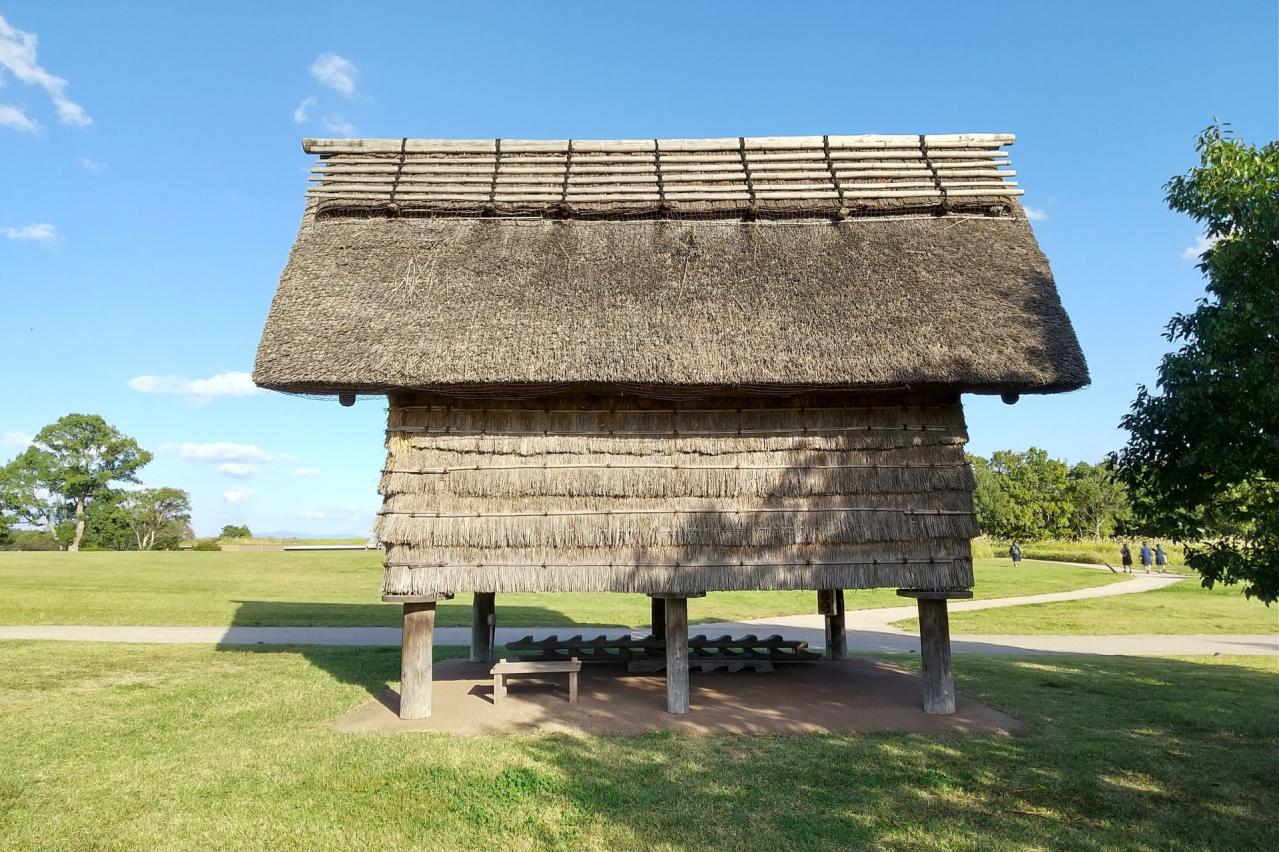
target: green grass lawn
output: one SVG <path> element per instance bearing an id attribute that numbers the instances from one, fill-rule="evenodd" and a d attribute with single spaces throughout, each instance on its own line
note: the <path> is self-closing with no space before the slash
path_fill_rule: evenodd
<path id="1" fill-rule="evenodd" d="M 380 602 L 381 552 L 251 553 L 187 552 L 112 553 L 0 553 L 0 624 L 205 625 L 339 626 L 399 624 L 399 608 Z M 498 595 L 498 624 L 524 627 L 565 625 L 646 626 L 650 616 L 649 602 L 643 595 L 567 593 Z M 1041 593 L 1110 583 L 1119 578 L 1096 570 L 1042 563 L 1013 570 L 1008 560 L 979 560 L 975 566 L 977 596 L 992 597 Z M 698 623 L 814 612 L 816 604 L 813 592 L 716 592 L 689 602 L 690 618 Z M 891 588 L 847 593 L 849 609 L 906 604 Z M 466 594 L 439 606 L 438 623 L 443 626 L 469 625 L 471 600 Z"/>
<path id="2" fill-rule="evenodd" d="M 1195 576 L 1166 588 L 1138 594 L 1086 600 L 1041 604 L 950 614 L 951 632 L 959 634 L 1279 634 L 1279 606 L 1268 607 L 1256 600 L 1244 599 L 1239 586 L 1204 589 Z M 901 627 L 917 631 L 916 621 L 897 623 Z"/>
<path id="3" fill-rule="evenodd" d="M 1133 659 L 960 657 L 956 665 L 960 688 L 1022 719 L 1030 733 L 1020 738 L 888 734 L 808 736 L 545 736 L 343 735 L 330 731 L 332 721 L 398 676 L 395 649 L 235 648 L 6 642 L 0 653 L 0 847 L 25 850 L 132 849 L 829 849 L 833 848 L 1056 849 L 1279 849 L 1279 700 L 1279 677 L 1274 658 Z"/>

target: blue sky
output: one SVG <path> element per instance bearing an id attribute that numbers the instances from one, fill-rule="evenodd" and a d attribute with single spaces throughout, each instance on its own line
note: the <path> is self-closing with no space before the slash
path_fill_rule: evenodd
<path id="1" fill-rule="evenodd" d="M 1093 386 L 1068 396 L 1025 398 L 1012 408 L 989 398 L 968 398 L 972 452 L 1038 445 L 1070 460 L 1096 460 L 1124 441 L 1117 425 L 1140 383 L 1153 383 L 1167 318 L 1192 307 L 1203 285 L 1186 250 L 1198 241 L 1197 227 L 1163 207 L 1161 186 L 1193 163 L 1193 135 L 1217 115 L 1254 143 L 1276 138 L 1278 120 L 1276 3 L 1011 3 L 992 8 L 940 3 L 879 4 L 647 3 L 514 4 L 172 3 L 0 2 L 0 349 L 7 389 L 0 403 L 0 462 L 17 452 L 24 438 L 69 410 L 99 413 L 156 453 L 144 481 L 190 489 L 199 533 L 244 521 L 255 529 L 362 534 L 371 521 L 382 454 L 383 406 L 363 401 L 355 407 L 244 390 L 254 349 L 300 216 L 308 162 L 299 145 L 301 136 L 627 138 L 830 133 L 1015 132 L 1012 162 L 1093 372 Z"/>

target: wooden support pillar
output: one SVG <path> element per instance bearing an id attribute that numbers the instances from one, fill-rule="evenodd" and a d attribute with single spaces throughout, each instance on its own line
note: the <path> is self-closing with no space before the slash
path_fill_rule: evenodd
<path id="1" fill-rule="evenodd" d="M 705 597 L 705 592 L 675 593 L 650 593 L 653 603 L 652 610 L 655 634 L 659 623 L 664 625 L 664 637 L 666 653 L 667 711 L 673 714 L 687 714 L 690 707 L 688 637 L 688 620 L 687 603 L 689 597 Z M 662 619 L 658 621 L 659 602 L 661 607 Z"/>
<path id="2" fill-rule="evenodd" d="M 957 707 L 952 669 L 947 600 L 972 598 L 971 590 L 938 591 L 898 589 L 898 595 L 917 599 L 924 692 L 923 707 L 926 713 L 944 715 L 953 714 Z"/>
<path id="3" fill-rule="evenodd" d="M 688 624 L 687 613 L 687 598 L 668 598 L 663 601 L 665 613 L 666 665 L 667 698 L 668 714 L 685 714 L 689 712 L 690 703 L 689 696 Z"/>
<path id="4" fill-rule="evenodd" d="M 433 635 L 435 619 L 436 601 L 423 602 L 404 602 L 403 607 L 403 622 L 400 709 L 400 719 L 418 719 L 430 717 L 432 710 Z"/>
<path id="5" fill-rule="evenodd" d="M 495 628 L 495 593 L 476 592 L 473 596 L 472 609 L 472 622 L 470 652 L 470 662 L 493 662 L 493 640 Z"/>
<path id="6" fill-rule="evenodd" d="M 846 628 L 846 609 L 843 589 L 831 589 L 819 591 L 819 601 L 826 605 L 828 611 L 824 611 L 825 621 L 825 647 L 824 658 L 832 660 L 844 660 L 848 659 Z"/>
<path id="7" fill-rule="evenodd" d="M 664 639 L 666 635 L 666 612 L 665 599 L 656 597 L 650 598 L 651 606 L 651 624 L 652 634 L 655 639 Z"/>
<path id="8" fill-rule="evenodd" d="M 945 599 L 929 599 L 921 598 L 917 600 L 919 620 L 924 687 L 924 711 L 931 714 L 953 714 L 955 710 L 955 694 L 952 668 L 947 603 Z"/>

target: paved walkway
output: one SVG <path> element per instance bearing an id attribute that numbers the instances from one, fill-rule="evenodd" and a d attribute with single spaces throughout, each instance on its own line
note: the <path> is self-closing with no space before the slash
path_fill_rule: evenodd
<path id="1" fill-rule="evenodd" d="M 166 627 L 37 625 L 33 626 L 0 626 L 0 640 L 47 640 L 169 644 L 399 646 L 399 628 L 345 627 Z M 952 637 L 953 652 L 1020 655 L 1075 654 L 1162 656 L 1228 654 L 1279 654 L 1279 635 L 1122 635 L 1100 636 L 1051 635 L 1008 635 L 974 636 L 956 635 Z M 796 626 L 787 619 L 765 619 L 746 622 L 691 625 L 692 632 L 710 635 L 777 634 L 821 647 L 824 643 L 822 627 Z M 895 630 L 849 628 L 848 647 L 853 652 L 918 652 L 919 637 Z M 530 635 L 538 640 L 553 635 L 611 636 L 644 635 L 630 630 L 574 626 L 553 628 L 501 628 L 496 632 L 499 645 Z M 438 645 L 468 645 L 470 628 L 437 628 L 435 640 Z"/>
<path id="2" fill-rule="evenodd" d="M 399 628 L 355 627 L 220 627 L 32 625 L 28 626 L 0 626 L 0 640 L 11 639 L 229 645 L 281 644 L 371 646 L 399 646 Z M 1030 635 L 952 636 L 954 653 L 1024 654 L 1179 655 L 1222 654 L 1279 654 L 1279 635 Z M 847 618 L 849 651 L 918 651 L 918 637 L 894 627 L 892 623 L 915 617 L 914 604 L 907 606 L 849 611 Z M 1178 575 L 1134 575 L 1128 580 L 1103 586 L 1042 595 L 950 602 L 951 612 L 1125 595 L 1165 587 L 1185 578 Z M 824 645 L 823 618 L 810 614 L 691 626 L 692 631 L 709 635 L 735 634 L 780 635 L 819 647 Z M 644 635 L 628 629 L 604 629 L 570 625 L 556 628 L 498 628 L 496 637 L 499 644 L 530 636 L 540 640 L 552 635 Z M 470 628 L 445 627 L 436 629 L 437 645 L 469 645 Z"/>

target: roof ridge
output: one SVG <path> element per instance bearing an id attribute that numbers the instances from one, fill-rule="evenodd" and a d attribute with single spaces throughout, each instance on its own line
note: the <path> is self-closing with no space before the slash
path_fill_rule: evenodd
<path id="1" fill-rule="evenodd" d="M 433 215 L 536 216 L 611 218 L 831 216 L 835 218 L 883 212 L 1011 212 L 1008 198 L 1020 195 L 1005 149 L 1016 139 L 1012 134 L 867 135 L 851 136 L 791 136 L 621 140 L 548 140 L 306 139 L 303 148 L 320 156 L 309 193 L 318 216 L 412 216 Z"/>
<path id="2" fill-rule="evenodd" d="M 661 150 L 666 151 L 695 150 L 737 150 L 744 140 L 747 150 L 822 148 L 825 139 L 832 149 L 918 147 L 921 134 L 856 134 L 852 135 L 805 135 L 787 136 L 620 139 L 520 139 L 500 137 L 508 153 L 565 153 L 571 143 L 578 153 L 616 153 Z M 359 137 L 343 138 L 309 138 L 302 139 L 304 152 L 315 154 L 350 153 L 399 153 L 402 143 L 408 153 L 495 153 L 497 139 L 427 138 L 404 137 L 388 138 Z M 1016 136 L 1010 133 L 959 133 L 955 134 L 922 134 L 930 147 L 997 147 L 1015 144 Z"/>

